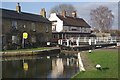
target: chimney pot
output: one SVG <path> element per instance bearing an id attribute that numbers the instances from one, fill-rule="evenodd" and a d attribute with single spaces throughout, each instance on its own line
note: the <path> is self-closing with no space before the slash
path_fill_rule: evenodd
<path id="1" fill-rule="evenodd" d="M 46 13 L 45 8 L 42 8 L 40 12 L 40 16 L 41 15 L 46 18 Z"/>
<path id="2" fill-rule="evenodd" d="M 65 17 L 66 15 L 66 11 L 64 9 L 62 12 L 62 16 Z"/>
<path id="3" fill-rule="evenodd" d="M 77 15 L 76 11 L 73 11 L 72 13 L 72 17 L 77 17 Z"/>

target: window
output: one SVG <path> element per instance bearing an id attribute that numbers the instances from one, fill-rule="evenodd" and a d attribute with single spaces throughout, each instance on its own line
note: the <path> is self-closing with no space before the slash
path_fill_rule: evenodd
<path id="1" fill-rule="evenodd" d="M 55 37 L 57 36 L 53 35 L 53 39 L 57 38 Z"/>
<path id="2" fill-rule="evenodd" d="M 48 32 L 48 25 L 46 25 L 46 32 Z"/>
<path id="3" fill-rule="evenodd" d="M 31 23 L 31 27 L 32 31 L 36 31 L 35 27 L 35 23 Z"/>
<path id="4" fill-rule="evenodd" d="M 36 43 L 36 37 L 34 36 L 31 37 L 31 42 L 34 43 Z"/>
<path id="5" fill-rule="evenodd" d="M 81 26 L 81 31 L 83 34 L 83 28 Z"/>
<path id="6" fill-rule="evenodd" d="M 12 43 L 16 43 L 17 45 L 17 36 L 12 36 Z"/>
<path id="7" fill-rule="evenodd" d="M 17 21 L 12 21 L 12 29 L 17 29 Z"/>
<path id="8" fill-rule="evenodd" d="M 81 26 L 79 29 L 80 33 L 81 31 Z"/>
<path id="9" fill-rule="evenodd" d="M 87 32 L 90 33 L 90 28 L 87 28 Z"/>
<path id="10" fill-rule="evenodd" d="M 84 28 L 82 28 L 82 33 L 84 33 Z"/>
<path id="11" fill-rule="evenodd" d="M 86 32 L 89 33 L 89 29 L 87 28 L 86 27 Z"/>
<path id="12" fill-rule="evenodd" d="M 86 28 L 84 28 L 84 32 L 86 33 Z"/>
<path id="13" fill-rule="evenodd" d="M 53 25 L 52 27 L 52 31 L 56 31 L 56 25 Z"/>
<path id="14" fill-rule="evenodd" d="M 49 41 L 49 39 L 50 38 L 46 37 L 46 41 Z"/>
<path id="15" fill-rule="evenodd" d="M 76 27 L 71 27 L 71 31 L 77 31 L 78 28 Z"/>

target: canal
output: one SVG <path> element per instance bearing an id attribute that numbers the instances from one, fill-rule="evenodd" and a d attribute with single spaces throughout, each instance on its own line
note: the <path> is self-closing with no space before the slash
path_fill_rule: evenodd
<path id="1" fill-rule="evenodd" d="M 15 57 L 4 57 L 2 60 L 2 78 L 70 78 L 78 72 L 80 71 L 79 65 L 79 61 L 77 55 L 75 54 L 69 54 L 59 53 L 61 54 L 56 54 L 47 56 L 43 55 L 31 56 Z"/>

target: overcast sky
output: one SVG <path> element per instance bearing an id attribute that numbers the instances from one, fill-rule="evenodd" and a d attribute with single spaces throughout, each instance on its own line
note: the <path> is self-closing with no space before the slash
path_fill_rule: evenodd
<path id="1" fill-rule="evenodd" d="M 71 4 L 76 8 L 78 17 L 83 18 L 90 24 L 90 11 L 91 9 L 95 9 L 99 7 L 100 5 L 107 6 L 111 11 L 112 9 L 112 12 L 115 18 L 114 21 L 113 27 L 111 28 L 116 29 L 118 28 L 118 2 L 103 2 L 105 1 L 101 2 L 91 2 L 87 1 L 89 2 L 85 1 L 87 2 L 20 2 L 21 8 L 22 6 L 22 11 L 24 12 L 35 13 L 33 14 L 38 14 L 40 13 L 40 9 L 43 8 L 45 8 L 48 16 L 50 13 L 50 9 L 56 5 L 63 4 Z M 16 1 L 14 2 L 2 2 L 2 6 L 0 6 L 1 7 L 6 9 L 15 10 L 17 2 Z"/>

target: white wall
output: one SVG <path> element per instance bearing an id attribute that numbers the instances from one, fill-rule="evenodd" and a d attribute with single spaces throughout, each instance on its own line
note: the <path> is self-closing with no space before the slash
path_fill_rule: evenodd
<path id="1" fill-rule="evenodd" d="M 51 13 L 50 16 L 49 20 L 52 21 L 57 21 L 56 30 L 57 32 L 61 32 L 63 29 L 63 21 L 62 21 L 57 17 L 56 13 Z"/>
<path id="2" fill-rule="evenodd" d="M 50 21 L 57 21 L 57 22 L 54 22 L 54 24 L 53 25 L 56 25 L 56 30 L 57 32 L 61 32 L 61 31 L 72 31 L 72 29 L 76 29 L 77 31 L 76 32 L 78 32 L 78 31 L 82 33 L 90 33 L 90 28 L 81 27 L 81 28 L 80 27 L 75 27 L 75 26 L 63 26 L 63 21 L 59 19 L 57 16 L 56 13 L 52 13 L 50 14 L 50 18 L 49 19 Z M 75 32 L 75 31 L 74 32 Z"/>

